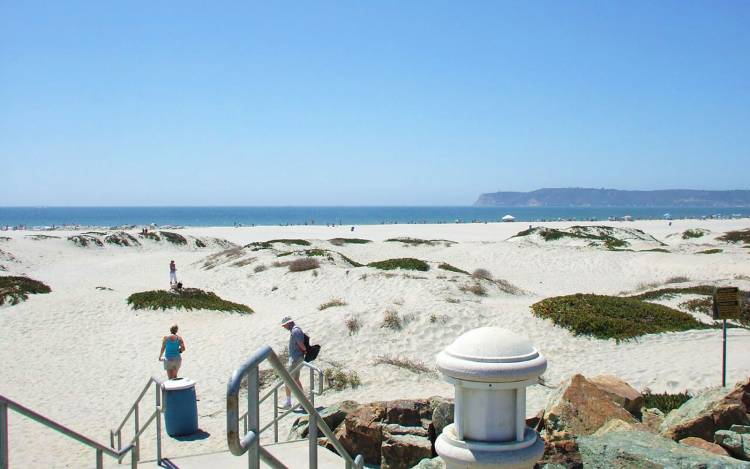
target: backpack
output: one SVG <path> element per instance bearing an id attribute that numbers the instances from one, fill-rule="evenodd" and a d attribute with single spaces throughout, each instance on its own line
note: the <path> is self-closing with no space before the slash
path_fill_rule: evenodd
<path id="1" fill-rule="evenodd" d="M 305 362 L 310 362 L 316 359 L 320 351 L 321 347 L 320 345 L 310 345 L 310 337 L 306 334 L 304 334 L 304 344 L 306 352 L 304 358 Z"/>

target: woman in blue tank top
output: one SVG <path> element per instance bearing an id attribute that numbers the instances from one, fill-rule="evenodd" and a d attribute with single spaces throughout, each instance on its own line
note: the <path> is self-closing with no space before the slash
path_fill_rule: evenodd
<path id="1" fill-rule="evenodd" d="M 159 360 L 161 361 L 164 355 L 164 369 L 167 371 L 168 379 L 176 379 L 181 363 L 181 353 L 185 351 L 185 347 L 183 339 L 177 335 L 178 327 L 177 325 L 173 325 L 170 329 L 171 335 L 163 337 L 161 349 L 159 356 Z"/>

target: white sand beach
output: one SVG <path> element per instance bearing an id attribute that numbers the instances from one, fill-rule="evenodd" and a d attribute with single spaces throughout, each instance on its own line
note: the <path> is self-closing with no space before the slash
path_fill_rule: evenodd
<path id="1" fill-rule="evenodd" d="M 278 252 L 243 250 L 238 257 L 213 257 L 214 267 L 206 269 L 206 258 L 225 249 L 207 240 L 207 248 L 141 240 L 142 246 L 126 247 L 112 245 L 80 247 L 65 238 L 79 232 L 0 232 L 0 263 L 6 270 L 2 275 L 25 275 L 51 286 L 51 294 L 33 295 L 20 305 L 0 307 L 0 393 L 104 443 L 151 375 L 165 376 L 158 358 L 161 339 L 175 322 L 187 345 L 180 374 L 197 381 L 200 428 L 212 435 L 204 440 L 183 443 L 165 437 L 164 454 L 170 456 L 225 450 L 225 393 L 229 374 L 259 347 L 267 343 L 280 351 L 288 341 L 288 333 L 278 325 L 281 318 L 290 314 L 323 350 L 316 364 L 324 368 L 333 360 L 358 373 L 363 384 L 355 389 L 327 392 L 316 401 L 324 405 L 348 398 L 362 402 L 452 394 L 452 388 L 437 377 L 374 362 L 380 356 L 396 356 L 421 361 L 433 368 L 435 355 L 463 332 L 482 326 L 500 326 L 527 336 L 549 359 L 546 381 L 553 385 L 576 373 L 618 375 L 639 389 L 649 388 L 656 392 L 696 391 L 721 384 L 721 330 L 715 329 L 651 335 L 623 343 L 575 336 L 547 321 L 532 316 L 529 306 L 547 297 L 575 293 L 617 294 L 681 275 L 690 280 L 679 285 L 716 284 L 750 289 L 750 249 L 714 239 L 727 231 L 750 228 L 750 219 L 733 220 L 604 222 L 599 225 L 641 230 L 659 241 L 633 240 L 633 249 L 651 249 L 663 243 L 670 252 L 613 251 L 576 242 L 510 238 L 529 225 L 524 223 L 432 225 L 391 225 L 327 227 L 323 226 L 196 228 L 175 230 L 182 235 L 200 239 L 219 238 L 239 245 L 282 238 L 299 238 L 311 241 L 311 247 L 278 246 L 280 251 L 317 248 L 335 251 L 363 264 L 393 258 L 412 257 L 431 262 L 429 272 L 387 271 L 347 265 L 338 258 L 321 260 L 320 270 L 290 273 L 286 267 L 273 267 Z M 93 467 L 95 452 L 11 412 L 10 443 L 13 467 Z M 225 299 L 251 306 L 254 315 L 202 310 L 134 311 L 125 301 L 132 292 L 169 288 L 168 263 L 175 259 L 179 278 L 186 286 L 211 291 Z M 459 290 L 469 282 L 466 276 L 436 268 L 441 261 L 470 272 L 480 267 L 524 291 L 516 296 L 491 287 L 486 297 Z M 750 376 L 750 330 L 729 329 L 728 383 Z M 550 390 L 538 385 L 528 392 L 527 412 L 531 416 L 543 407 Z M 385 310 L 396 310 L 405 323 L 400 332 L 380 327 Z M 415 246 L 384 240 L 397 237 L 454 241 Z M 143 436 L 142 459 L 154 459 L 153 429 Z M 326 240 L 338 237 L 365 238 L 373 243 L 334 245 Z M 680 233 L 697 227 L 709 231 L 702 238 L 683 240 Z M 363 326 L 357 334 L 350 335 L 344 320 L 356 316 Z M 347 304 L 319 311 L 318 306 L 336 297 Z M 534 223 L 535 226 L 566 227 L 581 223 Z M 695 254 L 712 247 L 724 250 L 710 255 Z M 268 421 L 271 407 L 264 407 L 261 421 Z M 59 238 L 34 239 L 39 233 Z M 50 457 L 49 448 L 64 457 Z M 269 268 L 255 273 L 261 263 Z"/>

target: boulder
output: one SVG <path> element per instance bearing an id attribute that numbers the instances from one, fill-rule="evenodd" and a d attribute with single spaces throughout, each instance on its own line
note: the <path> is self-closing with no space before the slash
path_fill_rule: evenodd
<path id="1" fill-rule="evenodd" d="M 543 456 L 534 466 L 535 469 L 551 469 L 555 468 L 570 469 L 582 469 L 583 465 L 576 441 L 572 439 L 564 439 L 556 441 L 545 441 L 545 450 Z"/>
<path id="2" fill-rule="evenodd" d="M 746 460 L 750 460 L 750 434 L 743 434 L 731 431 L 732 430 L 719 430 L 714 434 L 715 443 L 719 445 L 727 451 L 728 453 L 737 458 Z"/>
<path id="3" fill-rule="evenodd" d="M 643 425 L 651 432 L 658 433 L 661 425 L 664 420 L 665 416 L 661 410 L 657 408 L 648 408 L 650 409 L 643 408 L 641 411 L 641 420 Z"/>
<path id="4" fill-rule="evenodd" d="M 700 438 L 694 437 L 689 437 L 679 441 L 679 443 L 698 448 L 702 449 L 717 455 L 726 456 L 730 456 L 728 452 L 721 446 L 717 444 L 708 442 Z"/>
<path id="5" fill-rule="evenodd" d="M 668 468 L 700 468 L 705 469 L 750 468 L 747 463 L 723 456 L 717 455 L 702 449 L 680 444 L 674 441 L 649 432 L 634 431 L 611 432 L 601 436 L 583 436 L 578 438 L 577 442 L 584 467 L 593 469 Z"/>
<path id="6" fill-rule="evenodd" d="M 430 400 L 397 400 L 387 402 L 387 415 L 386 419 L 388 422 L 405 426 L 421 426 L 423 419 L 432 419 L 432 410 L 430 404 Z"/>
<path id="7" fill-rule="evenodd" d="M 426 458 L 421 460 L 418 464 L 412 467 L 412 469 L 445 469 L 445 463 L 440 457 L 436 457 L 431 459 Z"/>
<path id="8" fill-rule="evenodd" d="M 343 424 L 336 429 L 335 436 L 350 454 L 362 454 L 367 464 L 380 464 L 381 456 L 381 447 L 383 440 L 383 421 L 387 415 L 386 402 L 374 402 L 360 406 L 357 410 L 345 417 Z"/>
<path id="9" fill-rule="evenodd" d="M 382 443 L 381 452 L 381 469 L 408 469 L 417 464 L 423 459 L 432 457 L 432 444 L 428 438 L 412 435 L 391 435 Z"/>
<path id="10" fill-rule="evenodd" d="M 698 437 L 711 442 L 716 431 L 729 429 L 733 425 L 750 425 L 750 419 L 747 414 L 750 401 L 750 380 L 733 388 L 715 388 L 702 393 L 690 399 L 681 406 L 668 414 L 660 427 L 660 433 L 664 436 L 678 441 L 691 436 Z"/>
<path id="11" fill-rule="evenodd" d="M 619 419 L 627 423 L 636 424 L 637 420 L 627 411 L 613 400 L 610 395 L 601 390 L 582 375 L 576 373 L 566 385 L 561 385 L 557 393 L 549 402 L 545 410 L 544 419 L 545 429 L 549 432 L 565 431 L 577 435 L 590 435 L 594 433 L 608 421 L 614 419 Z"/>
<path id="12" fill-rule="evenodd" d="M 441 434 L 444 428 L 454 422 L 454 402 L 444 401 L 442 402 L 438 402 L 435 406 L 431 417 L 434 430 L 436 436 Z"/>
<path id="13" fill-rule="evenodd" d="M 319 412 L 323 419 L 333 431 L 344 421 L 345 417 L 359 408 L 360 404 L 354 401 L 346 400 L 334 404 L 326 408 Z M 296 419 L 291 428 L 289 433 L 288 440 L 306 438 L 308 434 L 308 416 L 306 415 Z"/>
<path id="14" fill-rule="evenodd" d="M 612 375 L 600 375 L 590 379 L 593 384 L 602 391 L 610 396 L 611 399 L 635 416 L 639 415 L 644 403 L 644 396 L 622 379 Z"/>
<path id="15" fill-rule="evenodd" d="M 735 425 L 737 424 L 730 426 L 730 431 L 741 434 L 750 434 L 750 426 L 744 425 Z"/>

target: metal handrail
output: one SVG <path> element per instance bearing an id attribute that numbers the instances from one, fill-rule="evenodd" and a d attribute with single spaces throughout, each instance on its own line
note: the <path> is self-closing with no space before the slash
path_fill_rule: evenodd
<path id="1" fill-rule="evenodd" d="M 289 388 L 308 415 L 309 468 L 317 469 L 317 430 L 320 429 L 344 460 L 347 469 L 362 469 L 365 463 L 361 454 L 352 458 L 325 421 L 316 410 L 313 403 L 305 396 L 304 392 L 296 383 L 270 346 L 266 345 L 259 349 L 232 374 L 227 386 L 227 442 L 231 453 L 238 456 L 248 453 L 248 469 L 259 469 L 261 458 L 268 464 L 275 468 L 284 468 L 285 466 L 260 445 L 259 403 L 259 365 L 267 360 L 280 378 Z M 247 375 L 248 381 L 247 392 L 248 408 L 247 416 L 248 428 L 241 438 L 239 430 L 239 392 L 242 380 Z M 277 387 L 271 392 L 279 392 Z"/>
<path id="2" fill-rule="evenodd" d="M 131 454 L 131 469 L 137 469 L 136 443 L 132 443 L 118 450 L 112 449 L 58 423 L 4 396 L 0 395 L 0 469 L 9 469 L 8 409 L 12 410 L 37 422 L 61 433 L 91 448 L 96 450 L 96 469 L 103 469 L 103 456 L 104 454 L 117 459 L 119 463 L 129 451 Z"/>
<path id="3" fill-rule="evenodd" d="M 110 446 L 115 449 L 115 436 L 117 440 L 117 450 L 121 449 L 122 445 L 122 431 L 132 414 L 134 425 L 134 435 L 130 443 L 134 446 L 134 456 L 136 460 L 140 460 L 140 449 L 139 440 L 141 435 L 150 425 L 156 419 L 156 459 L 158 464 L 162 462 L 161 445 L 161 415 L 164 411 L 163 386 L 164 379 L 153 376 L 149 379 L 141 392 L 134 402 L 117 428 L 110 431 Z M 142 427 L 140 424 L 140 418 L 139 405 L 153 384 L 155 399 L 155 403 L 154 412 L 147 418 L 146 422 Z"/>
<path id="4" fill-rule="evenodd" d="M 297 409 L 299 405 L 290 408 L 280 415 L 278 413 L 278 389 L 284 385 L 284 381 L 279 378 L 274 384 L 259 401 L 259 405 L 266 401 L 269 397 L 273 396 L 274 418 L 259 431 L 259 435 L 272 426 L 274 427 L 274 443 L 278 443 L 278 422 Z M 324 375 L 321 369 L 307 362 L 303 361 L 290 370 L 293 372 L 306 366 L 310 371 L 310 399 L 314 404 L 314 396 L 323 394 L 323 381 Z M 248 429 L 248 410 L 237 419 L 242 421 L 245 434 Z M 318 389 L 315 391 L 315 378 L 317 374 L 318 381 Z"/>

